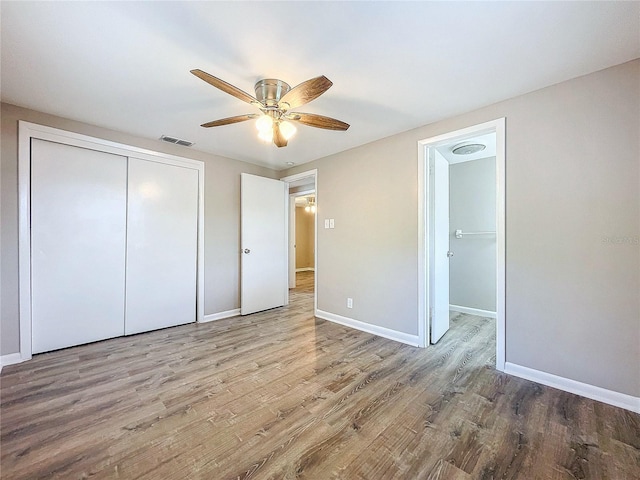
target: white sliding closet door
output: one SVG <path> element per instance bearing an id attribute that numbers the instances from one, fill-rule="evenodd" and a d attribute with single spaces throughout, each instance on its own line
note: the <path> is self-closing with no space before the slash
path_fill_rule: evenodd
<path id="1" fill-rule="evenodd" d="M 128 216 L 127 237 L 125 333 L 132 334 L 196 321 L 196 282 L 197 248 L 198 186 L 198 170 L 155 162 L 130 157 L 128 176 Z"/>
<path id="2" fill-rule="evenodd" d="M 127 157 L 36 139 L 31 139 L 31 294 L 32 352 L 37 353 L 123 335 L 126 216 L 126 197 Z"/>

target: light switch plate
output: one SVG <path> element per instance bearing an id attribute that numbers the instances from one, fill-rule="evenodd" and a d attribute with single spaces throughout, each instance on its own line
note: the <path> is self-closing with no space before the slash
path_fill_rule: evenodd
<path id="1" fill-rule="evenodd" d="M 330 228 L 330 221 L 329 219 L 325 219 L 324 222 L 324 228 L 326 229 Z"/>
<path id="2" fill-rule="evenodd" d="M 335 225 L 335 221 L 334 219 L 330 219 L 329 222 L 329 228 L 333 229 Z"/>

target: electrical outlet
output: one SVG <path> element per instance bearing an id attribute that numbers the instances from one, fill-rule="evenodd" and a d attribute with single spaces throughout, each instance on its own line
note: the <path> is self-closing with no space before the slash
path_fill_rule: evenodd
<path id="1" fill-rule="evenodd" d="M 351 298 L 347 298 L 347 308 L 353 308 L 353 299 Z"/>

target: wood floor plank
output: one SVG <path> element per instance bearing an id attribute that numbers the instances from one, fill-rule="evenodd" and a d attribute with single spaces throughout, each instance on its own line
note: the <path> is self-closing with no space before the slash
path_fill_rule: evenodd
<path id="1" fill-rule="evenodd" d="M 27 363 L 5 367 L 0 376 L 0 478 L 5 479 L 264 479 L 420 479 L 624 480 L 640 478 L 640 415 L 494 371 L 495 320 L 458 313 L 451 314 L 451 330 L 435 345 L 422 350 L 313 317 L 313 272 L 300 272 L 297 289 L 291 291 L 289 306 L 252 315 L 199 324 L 191 324 L 37 355 Z"/>

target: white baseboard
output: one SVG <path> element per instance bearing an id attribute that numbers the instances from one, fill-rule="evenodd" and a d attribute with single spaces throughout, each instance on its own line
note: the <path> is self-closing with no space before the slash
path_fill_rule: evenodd
<path id="1" fill-rule="evenodd" d="M 383 327 L 366 323 L 361 321 L 316 309 L 315 315 L 316 317 L 346 326 L 369 333 L 413 346 L 419 346 L 419 339 L 418 335 L 414 335 L 408 334 Z"/>
<path id="2" fill-rule="evenodd" d="M 508 362 L 505 363 L 505 373 L 529 380 L 568 392 L 638 413 L 640 413 L 640 398 L 573 380 Z"/>
<path id="3" fill-rule="evenodd" d="M 300 272 L 315 271 L 315 268 L 313 267 L 303 267 L 301 268 L 296 268 L 296 273 Z"/>
<path id="4" fill-rule="evenodd" d="M 479 316 L 484 317 L 493 318 L 495 319 L 497 317 L 496 312 L 467 307 L 456 305 L 450 304 L 449 307 L 450 310 L 462 313 Z"/>
<path id="5" fill-rule="evenodd" d="M 25 360 L 19 352 L 15 353 L 0 356 L 0 373 L 2 369 L 2 367 L 19 363 L 23 362 Z"/>
<path id="6" fill-rule="evenodd" d="M 205 323 L 209 322 L 228 318 L 240 315 L 240 308 L 235 309 L 212 314 L 205 315 L 204 318 L 200 323 Z"/>

